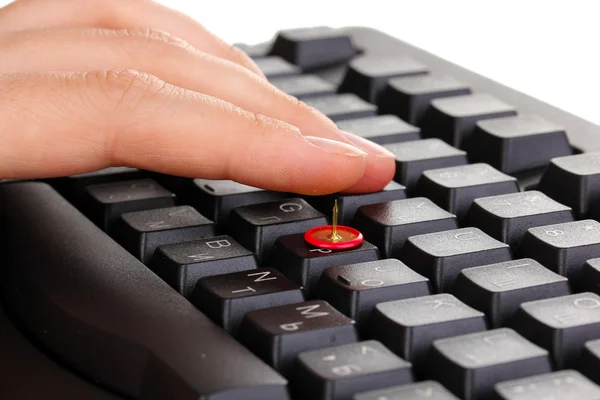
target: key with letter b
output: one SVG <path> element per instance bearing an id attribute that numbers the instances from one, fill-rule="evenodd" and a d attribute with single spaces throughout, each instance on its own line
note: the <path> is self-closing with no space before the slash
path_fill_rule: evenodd
<path id="1" fill-rule="evenodd" d="M 302 303 L 281 306 L 250 312 L 244 318 L 238 332 L 238 339 L 248 348 L 270 365 L 285 375 L 288 373 L 298 353 L 327 347 L 357 342 L 358 338 L 353 321 L 342 314 L 326 302 L 322 301 L 310 301 Z"/>
<path id="2" fill-rule="evenodd" d="M 149 265 L 152 270 L 180 293 L 187 298 L 191 296 L 198 280 L 204 277 L 239 271 L 244 271 L 256 268 L 256 261 L 252 253 L 243 247 L 229 236 L 218 236 L 187 242 L 178 243 L 161 246 L 157 249 Z"/>
<path id="3" fill-rule="evenodd" d="M 365 341 L 345 345 L 300 353 L 291 378 L 291 385 L 297 389 L 304 399 L 319 400 L 350 400 L 352 395 L 363 391 L 387 387 L 394 385 L 413 382 L 413 375 L 411 369 L 411 364 L 395 355 L 377 341 Z"/>

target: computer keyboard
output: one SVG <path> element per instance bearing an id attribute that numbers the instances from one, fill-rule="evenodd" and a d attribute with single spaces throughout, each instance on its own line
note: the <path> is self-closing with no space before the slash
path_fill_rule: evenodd
<path id="1" fill-rule="evenodd" d="M 273 85 L 324 112 L 343 129 L 383 145 L 397 157 L 395 180 L 379 193 L 312 196 L 267 191 L 233 182 L 183 178 L 120 167 L 69 177 L 37 181 L 15 181 L 0 183 L 0 399 L 354 400 L 599 400 L 600 392 L 600 127 L 370 28 L 333 29 L 321 27 L 280 31 L 269 43 L 238 46 L 252 56 Z M 356 248 L 340 250 L 313 247 L 303 237 L 308 228 L 330 224 L 332 207 L 337 200 L 340 223 L 360 230 L 366 240 Z"/>

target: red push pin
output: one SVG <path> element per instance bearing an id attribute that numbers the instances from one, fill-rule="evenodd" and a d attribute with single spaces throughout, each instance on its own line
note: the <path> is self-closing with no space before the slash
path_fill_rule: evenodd
<path id="1" fill-rule="evenodd" d="M 362 234 L 357 230 L 353 228 L 345 226 L 338 226 L 338 210 L 337 199 L 334 203 L 332 221 L 332 225 L 320 226 L 312 228 L 305 233 L 304 238 L 306 242 L 316 247 L 333 250 L 345 250 L 357 247 L 363 242 L 364 238 Z"/>

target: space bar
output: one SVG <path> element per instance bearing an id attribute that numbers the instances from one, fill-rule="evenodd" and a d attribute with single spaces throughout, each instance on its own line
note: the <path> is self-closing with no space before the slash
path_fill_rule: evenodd
<path id="1" fill-rule="evenodd" d="M 124 395 L 142 399 L 249 399 L 253 400 L 288 399 L 287 381 L 229 336 L 81 214 L 45 183 L 25 182 L 0 185 L 0 283 L 11 308 L 24 324 L 50 351 L 81 374 Z"/>

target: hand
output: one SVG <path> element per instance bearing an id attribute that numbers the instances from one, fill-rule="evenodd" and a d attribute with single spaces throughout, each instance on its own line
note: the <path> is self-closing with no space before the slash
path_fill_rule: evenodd
<path id="1" fill-rule="evenodd" d="M 0 10 L 0 178 L 23 179 L 71 175 L 114 166 L 127 166 L 180 176 L 211 179 L 229 179 L 266 189 L 307 194 L 378 191 L 393 178 L 395 166 L 393 155 L 381 147 L 357 136 L 342 132 L 326 117 L 270 85 L 252 61 L 240 51 L 217 38 L 192 19 L 151 1 L 138 0 L 19 0 Z"/>

